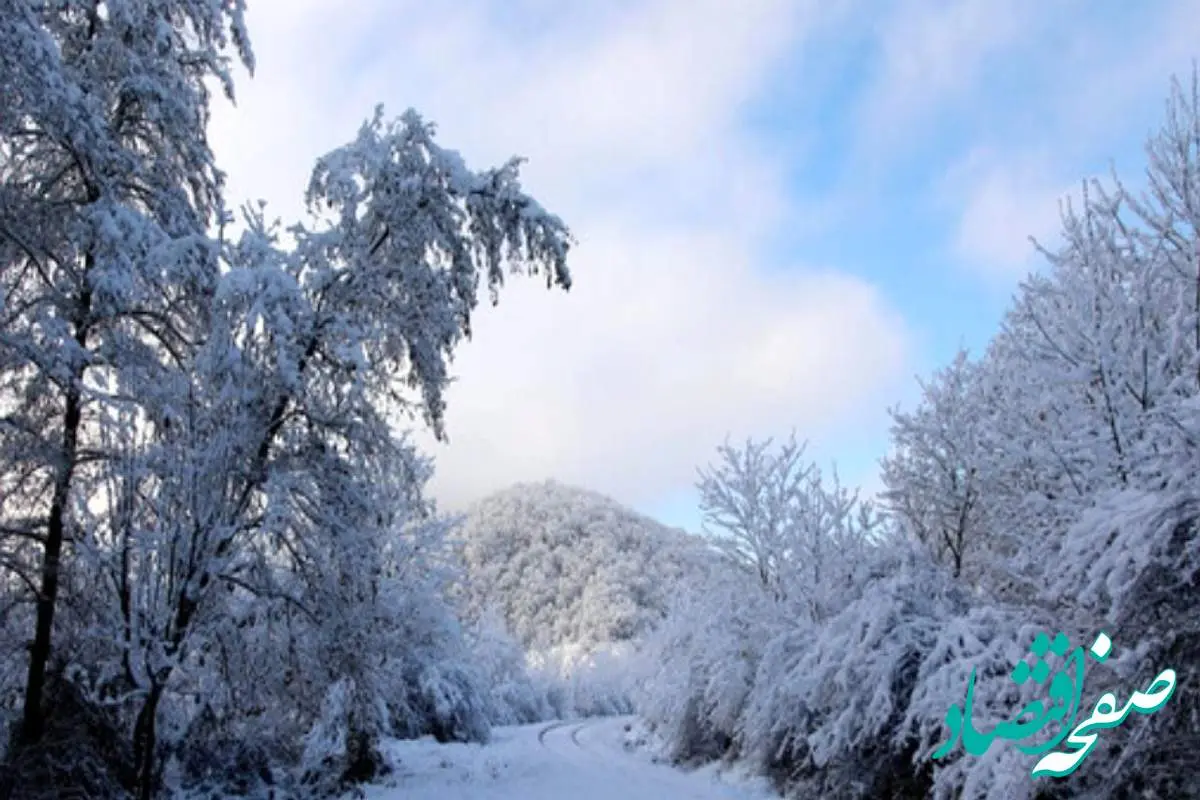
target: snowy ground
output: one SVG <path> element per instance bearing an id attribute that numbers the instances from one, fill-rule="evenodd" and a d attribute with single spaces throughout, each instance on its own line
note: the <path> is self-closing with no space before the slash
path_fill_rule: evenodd
<path id="1" fill-rule="evenodd" d="M 438 744 L 431 739 L 392 743 L 389 753 L 397 769 L 386 785 L 369 788 L 365 800 L 472 800 L 486 798 L 532 800 L 762 800 L 779 797 L 764 782 L 718 772 L 714 767 L 688 772 L 655 762 L 648 751 L 626 747 L 626 726 L 634 721 L 633 717 L 604 718 L 494 729 L 493 741 L 487 745 Z"/>

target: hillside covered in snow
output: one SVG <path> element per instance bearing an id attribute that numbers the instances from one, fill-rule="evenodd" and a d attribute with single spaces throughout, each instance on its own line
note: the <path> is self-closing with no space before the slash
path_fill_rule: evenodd
<path id="1" fill-rule="evenodd" d="M 474 505 L 456 534 L 465 568 L 461 592 L 466 617 L 475 620 L 493 609 L 525 648 L 536 653 L 564 647 L 591 649 L 634 640 L 652 630 L 666 615 L 671 594 L 685 579 L 699 577 L 714 558 L 703 540 L 645 517 L 598 493 L 551 481 L 535 484 L 519 484 L 492 495 Z"/>

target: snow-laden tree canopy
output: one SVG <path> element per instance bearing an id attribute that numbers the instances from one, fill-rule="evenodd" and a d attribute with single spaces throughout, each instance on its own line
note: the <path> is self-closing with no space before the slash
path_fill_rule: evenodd
<path id="1" fill-rule="evenodd" d="M 390 121 L 378 108 L 353 141 L 317 159 L 306 193 L 308 215 L 285 230 L 259 206 L 234 217 L 206 138 L 211 84 L 232 95 L 232 64 L 253 65 L 242 0 L 0 0 L 0 557 L 0 726 L 8 731 L 0 787 L 149 798 L 167 786 L 166 765 L 186 784 L 264 780 L 317 797 L 378 769 L 380 737 L 390 734 L 482 739 L 487 737 L 486 695 L 448 596 L 446 525 L 423 493 L 432 465 L 408 443 L 407 428 L 423 424 L 442 437 L 450 358 L 466 336 L 483 287 L 495 303 L 507 274 L 540 275 L 549 287 L 570 288 L 568 229 L 519 185 L 519 159 L 479 171 L 436 141 L 434 127 L 411 110 Z"/>

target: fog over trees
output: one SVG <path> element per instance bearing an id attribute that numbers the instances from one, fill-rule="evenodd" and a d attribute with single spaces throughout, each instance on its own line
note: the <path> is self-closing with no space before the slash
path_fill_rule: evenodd
<path id="1" fill-rule="evenodd" d="M 418 112 L 370 114 L 354 139 L 316 161 L 306 191 L 306 218 L 285 224 L 228 196 L 206 137 L 212 90 L 234 95 L 233 67 L 255 67 L 241 0 L 0 1 L 0 798 L 333 798 L 392 769 L 384 744 L 393 737 L 486 743 L 498 726 L 599 714 L 638 713 L 648 743 L 676 763 L 740 762 L 794 797 L 1080 798 L 1200 796 L 1193 764 L 1200 745 L 1200 228 L 1200 82 L 1173 82 L 1162 124 L 1146 143 L 1146 189 L 1134 192 L 1117 176 L 1085 182 L 1081 203 L 1063 207 L 1061 245 L 1041 251 L 1042 267 L 1020 285 L 993 340 L 922 379 L 920 402 L 895 411 L 880 497 L 869 502 L 808 456 L 797 432 L 755 441 L 734 430 L 695 475 L 705 529 L 691 534 L 668 528 L 597 493 L 553 482 L 514 485 L 457 516 L 442 513 L 425 492 L 435 465 L 410 440 L 418 428 L 444 437 L 451 355 L 468 336 L 482 290 L 496 303 L 510 275 L 570 290 L 568 226 L 521 188 L 518 158 L 488 169 L 469 167 Z M 1047 691 L 1010 676 L 1043 630 L 1086 648 L 1102 630 L 1115 642 L 1111 658 L 1088 666 L 1083 715 L 1109 690 L 1121 701 L 1172 667 L 1179 687 L 1163 710 L 1105 732 L 1079 772 L 1061 780 L 1030 777 L 1036 757 L 1000 741 L 978 757 L 958 748 L 932 758 L 949 736 L 946 711 L 973 685 L 973 726 L 989 732 Z"/>

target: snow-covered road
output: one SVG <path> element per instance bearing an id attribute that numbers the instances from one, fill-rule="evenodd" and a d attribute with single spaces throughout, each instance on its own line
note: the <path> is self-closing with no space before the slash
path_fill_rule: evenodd
<path id="1" fill-rule="evenodd" d="M 495 729 L 490 745 L 438 744 L 429 739 L 393 743 L 391 755 L 399 767 L 386 786 L 374 787 L 367 792 L 368 800 L 435 800 L 631 800 L 759 800 L 778 797 L 761 782 L 719 775 L 712 767 L 688 773 L 653 761 L 647 753 L 625 749 L 625 728 L 633 717 L 613 717 Z"/>

